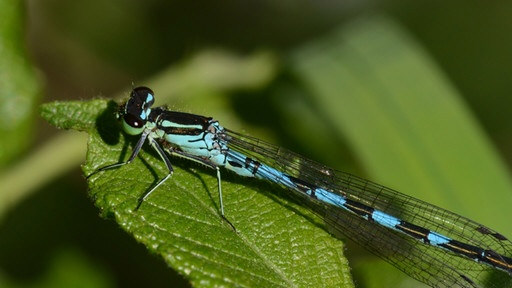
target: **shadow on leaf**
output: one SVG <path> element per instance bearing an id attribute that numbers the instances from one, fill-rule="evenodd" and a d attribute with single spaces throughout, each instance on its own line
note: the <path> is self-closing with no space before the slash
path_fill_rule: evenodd
<path id="1" fill-rule="evenodd" d="M 97 117 L 96 124 L 97 130 L 99 134 L 103 141 L 109 145 L 114 145 L 119 143 L 121 130 L 119 126 L 118 122 L 116 118 L 116 114 L 119 108 L 119 104 L 114 101 L 109 101 L 106 109 Z"/>

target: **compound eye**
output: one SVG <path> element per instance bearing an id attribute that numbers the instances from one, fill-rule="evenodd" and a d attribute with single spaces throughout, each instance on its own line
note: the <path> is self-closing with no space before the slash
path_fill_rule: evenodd
<path id="1" fill-rule="evenodd" d="M 141 119 L 138 117 L 132 114 L 125 114 L 123 118 L 123 128 L 125 132 L 131 135 L 136 135 L 141 134 L 143 130 L 146 123 L 146 121 Z"/>
<path id="2" fill-rule="evenodd" d="M 150 107 L 154 102 L 154 95 L 153 91 L 149 88 L 147 87 L 141 86 L 133 89 L 131 95 L 132 98 L 136 98 L 140 100 L 143 104 L 144 102 L 144 107 Z"/>
<path id="3" fill-rule="evenodd" d="M 139 128 L 145 125 L 145 121 L 136 116 L 135 116 L 131 114 L 125 114 L 123 118 L 126 123 L 130 126 L 134 128 Z"/>

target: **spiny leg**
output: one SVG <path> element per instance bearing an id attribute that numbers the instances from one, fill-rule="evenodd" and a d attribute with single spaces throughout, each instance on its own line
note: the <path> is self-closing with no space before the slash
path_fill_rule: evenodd
<path id="1" fill-rule="evenodd" d="M 86 177 L 86 179 L 88 179 L 92 176 L 101 171 L 103 171 L 116 168 L 123 166 L 132 162 L 138 154 L 146 139 L 149 133 L 145 131 L 141 136 L 132 152 L 131 156 L 130 157 L 127 161 L 113 164 L 102 167 L 98 169 Z"/>
<path id="2" fill-rule="evenodd" d="M 235 227 L 225 216 L 224 211 L 222 191 L 221 180 L 221 175 L 219 166 L 218 166 L 206 159 L 192 155 L 186 153 L 181 151 L 175 150 L 170 150 L 169 153 L 174 156 L 181 157 L 181 158 L 196 162 L 197 163 L 202 164 L 208 167 L 216 170 L 217 182 L 218 182 L 219 202 L 221 216 L 232 228 L 236 233 L 236 229 Z"/>
<path id="3" fill-rule="evenodd" d="M 223 200 L 221 183 L 221 179 L 220 168 L 217 166 L 215 166 L 217 178 L 218 183 L 219 201 L 220 208 L 222 217 L 225 218 L 224 211 Z"/>
<path id="4" fill-rule="evenodd" d="M 136 206 L 135 210 L 138 210 L 141 205 L 148 196 L 162 184 L 168 179 L 170 178 L 173 172 L 173 169 L 171 163 L 169 159 L 163 150 L 157 142 L 157 141 L 150 137 L 149 139 L 150 143 L 150 144 L 157 152 L 161 158 L 164 162 L 168 170 L 168 174 L 163 178 L 155 185 L 141 196 L 138 200 L 137 206 Z"/>

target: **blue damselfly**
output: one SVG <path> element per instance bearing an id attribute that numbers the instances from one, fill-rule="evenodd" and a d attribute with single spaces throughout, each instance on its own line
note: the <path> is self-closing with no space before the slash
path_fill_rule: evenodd
<path id="1" fill-rule="evenodd" d="M 120 106 L 118 116 L 126 133 L 132 135 L 141 135 L 128 161 L 101 167 L 93 173 L 119 167 L 133 161 L 146 141 L 153 147 L 167 167 L 168 174 L 140 196 L 137 208 L 173 174 L 173 168 L 168 155 L 179 157 L 203 164 L 216 170 L 220 203 L 220 215 L 224 217 L 220 168 L 224 168 L 242 176 L 259 178 L 284 186 L 290 193 L 318 215 L 338 234 L 345 235 L 392 264 L 410 276 L 433 287 L 512 287 L 512 242 L 500 233 L 462 216 L 353 175 L 326 167 L 287 150 L 224 128 L 214 118 L 169 110 L 163 107 L 150 108 L 154 102 L 154 93 L 148 87 L 138 87 L 132 90 L 129 100 Z M 492 282 L 487 281 L 488 272 L 498 273 Z"/>

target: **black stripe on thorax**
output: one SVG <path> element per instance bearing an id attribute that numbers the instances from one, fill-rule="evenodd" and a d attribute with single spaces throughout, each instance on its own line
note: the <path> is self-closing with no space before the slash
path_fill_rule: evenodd
<path id="1" fill-rule="evenodd" d="M 205 131 L 208 127 L 212 118 L 188 113 L 165 110 L 159 107 L 151 110 L 150 120 L 151 119 L 157 120 L 156 121 L 157 128 L 163 131 L 167 134 L 188 135 L 199 135 Z M 175 127 L 180 126 L 182 127 Z"/>
<path id="2" fill-rule="evenodd" d="M 167 127 L 157 126 L 157 128 L 163 130 L 166 134 L 179 135 L 189 135 L 194 136 L 199 135 L 205 131 L 201 129 L 186 128 L 180 127 Z"/>

